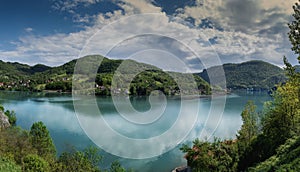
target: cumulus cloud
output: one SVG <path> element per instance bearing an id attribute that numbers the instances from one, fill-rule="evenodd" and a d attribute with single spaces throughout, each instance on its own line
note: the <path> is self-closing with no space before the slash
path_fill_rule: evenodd
<path id="1" fill-rule="evenodd" d="M 191 17 L 196 20 L 196 25 L 201 24 L 205 18 L 209 19 L 214 23 L 222 26 L 223 29 L 230 30 L 241 31 L 245 32 L 256 33 L 263 27 L 272 28 L 273 24 L 283 21 L 287 21 L 292 12 L 292 5 L 298 0 L 276 1 L 269 1 L 265 0 L 261 1 L 257 1 L 247 0 L 243 1 L 235 0 L 225 0 L 227 1 L 220 0 L 210 1 L 204 0 L 202 1 L 198 1 L 195 6 L 187 6 L 182 9 L 178 9 L 178 16 L 185 18 Z M 268 18 L 268 21 L 264 20 Z"/>
<path id="2" fill-rule="evenodd" d="M 160 13 L 162 11 L 160 7 L 155 6 L 151 4 L 151 1 L 147 0 L 143 1 L 139 0 L 124 0 L 124 3 L 131 6 L 137 10 L 139 14 L 140 13 Z"/>
<path id="3" fill-rule="evenodd" d="M 237 57 L 236 54 L 238 54 L 245 59 L 261 58 L 265 60 L 270 61 L 276 64 L 282 64 L 282 56 L 290 50 L 290 44 L 287 35 L 288 30 L 287 23 L 291 20 L 292 6 L 297 0 L 279 1 L 269 1 L 265 0 L 261 1 L 255 1 L 247 0 L 243 1 L 235 0 L 229 0 L 225 1 L 221 0 L 209 1 L 205 0 L 203 1 L 199 1 L 193 6 L 187 6 L 184 8 L 177 10 L 176 16 L 187 19 L 193 18 L 195 27 L 200 26 L 206 28 L 212 28 L 209 30 L 205 29 L 204 32 L 211 31 L 210 37 L 217 41 L 214 45 L 220 52 L 228 57 L 228 52 L 237 51 L 230 56 L 233 57 Z M 285 51 L 280 51 L 277 49 L 285 49 Z M 233 38 L 232 35 L 236 35 Z"/>
<path id="4" fill-rule="evenodd" d="M 281 11 L 280 12 L 288 14 L 292 14 L 293 13 L 293 9 L 291 7 L 298 1 L 296 0 L 284 0 L 286 1 L 278 0 L 271 0 L 273 1 L 265 0 L 261 0 L 261 6 L 265 9 L 267 10 L 276 8 Z"/>
<path id="5" fill-rule="evenodd" d="M 288 30 L 286 24 L 290 19 L 290 15 L 292 12 L 292 6 L 296 0 L 281 1 L 277 0 L 271 2 L 267 0 L 257 1 L 246 0 L 242 2 L 238 0 L 217 0 L 213 1 L 199 0 L 193 5 L 186 6 L 183 8 L 178 8 L 173 15 L 167 16 L 163 11 L 161 7 L 154 5 L 153 1 L 147 0 L 135 0 L 111 1 L 121 8 L 103 13 L 91 14 L 80 14 L 76 13 L 76 8 L 88 7 L 103 2 L 96 0 L 77 0 L 73 1 L 54 1 L 53 8 L 57 10 L 66 11 L 74 16 L 74 22 L 81 23 L 87 23 L 81 31 L 68 34 L 56 34 L 48 36 L 41 36 L 31 35 L 22 37 L 15 43 L 16 49 L 8 51 L 4 50 L 0 51 L 0 56 L 7 60 L 15 60 L 28 63 L 45 63 L 51 65 L 58 65 L 78 57 L 86 42 L 97 32 L 103 32 L 101 39 L 95 42 L 94 46 L 89 47 L 89 52 L 105 55 L 108 48 L 119 44 L 120 38 L 131 38 L 136 33 L 143 34 L 154 33 L 173 38 L 174 38 L 183 44 L 171 44 L 172 42 L 162 39 L 144 39 L 140 37 L 135 39 L 131 39 L 130 46 L 119 46 L 113 57 L 121 58 L 120 54 L 129 54 L 135 52 L 136 47 L 158 47 L 167 49 L 172 53 L 180 56 L 183 61 L 188 62 L 191 66 L 198 66 L 197 56 L 206 63 L 205 67 L 215 65 L 214 57 L 219 56 L 222 62 L 240 62 L 248 60 L 259 59 L 265 60 L 278 65 L 282 65 L 282 57 L 286 54 L 290 54 L 290 45 L 286 34 Z M 158 15 L 137 20 L 132 16 L 146 13 L 154 13 Z M 120 25 L 111 27 L 109 26 L 115 22 L 120 22 Z M 191 53 L 186 47 L 190 47 L 196 54 Z M 193 27 L 185 21 L 193 21 Z M 191 69 L 197 70 L 195 67 Z"/>
<path id="6" fill-rule="evenodd" d="M 18 42 L 15 42 L 16 49 L 9 51 L 0 51 L 0 56 L 3 57 L 3 60 L 10 61 L 17 61 L 25 63 L 30 64 L 42 63 L 50 65 L 59 65 L 75 58 L 77 58 L 79 53 L 85 42 L 95 31 L 88 29 L 87 30 L 75 33 L 65 34 L 57 34 L 49 36 L 38 36 L 32 35 L 20 38 Z"/>

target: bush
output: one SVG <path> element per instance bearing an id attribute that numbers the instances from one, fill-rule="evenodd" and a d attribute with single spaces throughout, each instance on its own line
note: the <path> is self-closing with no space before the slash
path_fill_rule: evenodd
<path id="1" fill-rule="evenodd" d="M 220 140 L 215 140 L 215 141 L 211 143 L 206 141 L 201 141 L 197 139 L 193 142 L 193 146 L 191 149 L 189 146 L 185 145 L 180 149 L 185 153 L 186 153 L 185 158 L 186 158 L 188 162 L 188 166 L 190 166 L 191 167 L 193 171 L 202 171 L 206 172 L 211 171 L 236 171 L 237 163 L 237 146 L 234 140 L 226 140 L 221 142 Z"/>
<path id="2" fill-rule="evenodd" d="M 16 124 L 17 118 L 16 117 L 16 113 L 13 111 L 11 111 L 7 110 L 6 112 L 5 110 L 5 114 L 9 119 L 9 123 L 13 126 L 17 125 Z"/>
<path id="3" fill-rule="evenodd" d="M 295 137 L 288 139 L 285 144 L 281 145 L 276 151 L 277 153 L 265 161 L 260 163 L 253 168 L 250 168 L 249 171 L 254 171 L 252 172 L 259 171 L 269 172 L 274 171 L 300 171 L 300 137 Z"/>
<path id="4" fill-rule="evenodd" d="M 59 158 L 57 166 L 55 170 L 56 171 L 70 171 L 75 172 L 79 171 L 86 172 L 84 171 L 96 172 L 100 171 L 99 167 L 98 166 L 102 158 L 99 154 L 99 149 L 90 147 L 82 151 L 78 151 L 73 148 L 73 150 L 69 152 L 63 152 Z"/>
<path id="5" fill-rule="evenodd" d="M 50 171 L 49 165 L 47 161 L 46 161 L 42 158 L 37 155 L 33 154 L 28 154 L 23 160 L 23 167 L 22 167 L 24 172 L 46 172 Z"/>
<path id="6" fill-rule="evenodd" d="M 0 160 L 0 171 L 3 172 L 1 171 L 6 172 L 21 172 L 21 167 L 17 165 L 14 161 L 14 160 L 11 159 L 6 157 L 1 157 Z"/>

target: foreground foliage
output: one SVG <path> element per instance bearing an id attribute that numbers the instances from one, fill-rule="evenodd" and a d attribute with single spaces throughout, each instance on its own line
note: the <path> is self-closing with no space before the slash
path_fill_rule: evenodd
<path id="1" fill-rule="evenodd" d="M 216 140 L 212 143 L 205 141 L 204 142 L 197 139 L 193 142 L 193 146 L 191 149 L 189 146 L 185 145 L 180 149 L 186 154 L 185 158 L 186 158 L 188 162 L 188 166 L 192 167 L 194 172 L 219 171 L 235 171 L 237 164 L 237 146 L 235 142 L 235 141 L 226 140 L 224 141 Z"/>
<path id="2" fill-rule="evenodd" d="M 192 149 L 185 145 L 182 149 L 186 153 L 186 158 L 193 171 L 259 171 L 257 172 L 266 171 L 300 171 L 300 83 L 300 74 L 297 68 L 289 63 L 284 56 L 285 70 L 288 80 L 283 84 L 279 84 L 273 94 L 274 101 L 266 102 L 263 110 L 260 114 L 256 112 L 253 103 L 249 102 L 242 113 L 243 124 L 237 135 L 236 144 L 231 144 L 229 150 L 233 150 L 236 146 L 238 154 L 230 154 L 224 150 L 222 154 L 215 155 L 222 147 L 223 142 L 202 142 L 195 140 Z M 293 8 L 295 13 L 293 22 L 289 24 L 290 29 L 289 36 L 293 46 L 292 50 L 297 54 L 300 63 L 300 36 L 299 32 L 300 28 L 300 6 L 297 2 Z M 235 166 L 227 166 L 230 164 L 238 164 Z M 221 169 L 217 168 L 221 165 Z"/>
<path id="3" fill-rule="evenodd" d="M 41 157 L 35 154 L 29 154 L 25 156 L 23 160 L 22 170 L 26 172 L 39 171 L 43 172 L 47 172 L 50 171 L 49 163 L 46 161 Z"/>
<path id="4" fill-rule="evenodd" d="M 7 172 L 21 172 L 21 166 L 17 165 L 14 160 L 7 157 L 0 157 L 0 171 Z"/>
<path id="5" fill-rule="evenodd" d="M 300 171 L 300 137 L 293 137 L 289 139 L 288 139 L 285 144 L 281 145 L 277 150 L 275 155 L 272 156 L 265 161 L 261 163 L 260 163 L 255 167 L 249 168 L 249 171 L 262 171 L 266 172 L 277 171 Z"/>
<path id="6" fill-rule="evenodd" d="M 300 100 L 300 85 L 299 74 L 293 72 L 287 67 L 287 71 L 289 79 L 286 83 L 279 86 L 277 90 L 273 93 L 274 100 L 270 102 L 266 102 L 264 109 L 261 113 L 256 112 L 253 102 L 248 103 L 241 115 L 242 117 L 243 124 L 240 130 L 238 131 L 237 140 L 207 142 L 209 141 L 202 142 L 198 140 L 195 140 L 191 148 L 186 145 L 183 146 L 181 150 L 186 154 L 188 165 L 192 167 L 193 171 L 279 171 L 299 171 L 300 157 Z M 286 61 L 286 65 L 290 66 Z M 225 144 L 229 142 L 230 144 Z"/>
<path id="7" fill-rule="evenodd" d="M 97 172 L 101 170 L 98 167 L 99 164 L 102 158 L 99 154 L 99 150 L 95 148 L 87 148 L 86 150 L 80 151 L 74 149 L 69 152 L 66 152 L 62 153 L 58 160 L 58 166 L 56 166 L 55 171 L 62 171 L 60 172 L 67 171 L 81 171 Z"/>
<path id="8" fill-rule="evenodd" d="M 22 171 L 27 172 L 34 172 L 38 171 L 43 172 L 48 172 L 52 171 L 59 172 L 98 172 L 102 171 L 113 172 L 124 172 L 129 171 L 124 168 L 117 162 L 112 163 L 111 168 L 106 170 L 102 170 L 99 168 L 102 158 L 99 152 L 99 149 L 92 147 L 87 148 L 82 151 L 77 150 L 73 147 L 71 151 L 63 152 L 57 159 L 56 154 L 56 150 L 49 132 L 46 127 L 42 122 L 36 122 L 31 127 L 30 131 L 24 130 L 19 127 L 13 126 L 0 131 L 0 171 L 14 172 L 18 172 Z M 0 110 L 4 112 L 4 108 L 0 104 Z"/>

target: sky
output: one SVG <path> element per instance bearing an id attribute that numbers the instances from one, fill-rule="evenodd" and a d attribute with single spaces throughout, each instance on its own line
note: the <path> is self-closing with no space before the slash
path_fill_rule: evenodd
<path id="1" fill-rule="evenodd" d="M 263 60 L 279 66 L 283 66 L 282 58 L 286 55 L 292 64 L 297 64 L 296 57 L 290 49 L 291 45 L 287 34 L 289 30 L 286 24 L 293 20 L 291 16 L 293 12 L 292 7 L 297 0 L 187 0 L 25 0 L 0 0 L 0 60 L 34 65 L 39 63 L 51 66 L 61 65 L 73 59 L 90 54 L 98 54 L 115 59 L 123 59 L 130 58 L 139 61 L 153 64 L 166 70 L 185 71 L 200 71 L 204 68 L 223 63 L 238 63 L 253 60 Z"/>

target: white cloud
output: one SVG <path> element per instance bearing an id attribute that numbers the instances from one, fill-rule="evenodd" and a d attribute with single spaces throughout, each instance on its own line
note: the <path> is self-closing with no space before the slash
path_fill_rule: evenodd
<path id="1" fill-rule="evenodd" d="M 52 0 L 53 2 L 52 8 L 55 10 L 64 11 L 71 12 L 69 13 L 74 13 L 74 9 L 75 9 L 80 5 L 87 6 L 85 7 L 96 4 L 97 3 L 103 1 L 101 0 Z"/>
<path id="2" fill-rule="evenodd" d="M 205 29 L 204 31 L 209 38 L 217 37 L 218 42 L 214 45 L 219 53 L 226 55 L 227 58 L 231 56 L 230 60 L 234 62 L 233 58 L 241 57 L 240 59 L 248 60 L 255 59 L 261 59 L 266 60 L 278 65 L 282 65 L 282 56 L 290 51 L 290 44 L 287 35 L 288 28 L 286 24 L 290 21 L 290 16 L 293 11 L 291 6 L 298 0 L 279 1 L 281 0 L 271 1 L 266 0 L 256 1 L 247 0 L 243 1 L 235 0 L 229 0 L 225 1 L 221 0 L 210 1 L 205 0 L 197 2 L 199 3 L 195 6 L 187 6 L 183 9 L 178 9 L 177 17 L 185 18 L 192 17 L 195 21 L 196 26 L 203 24 L 203 19 L 207 19 L 211 22 L 210 25 L 215 29 Z M 219 27 L 226 31 L 218 31 Z M 223 61 L 229 62 L 227 61 L 224 56 Z M 284 51 L 279 51 L 280 49 Z"/>
<path id="3" fill-rule="evenodd" d="M 255 34 L 264 28 L 265 29 L 275 29 L 274 32 L 280 32 L 282 28 L 280 30 L 276 30 L 276 24 L 280 23 L 281 24 L 286 26 L 287 21 L 292 12 L 292 5 L 298 0 L 289 0 L 283 1 L 279 0 L 273 1 L 264 0 L 260 1 L 244 0 L 245 1 L 235 0 L 217 0 L 213 1 L 203 0 L 195 6 L 187 6 L 183 9 L 177 11 L 179 12 L 178 16 L 185 18 L 190 17 L 194 18 L 196 25 L 202 24 L 202 19 L 208 18 L 216 25 L 220 26 L 225 29 L 228 30 L 242 31 L 251 34 Z"/>
<path id="4" fill-rule="evenodd" d="M 298 1 L 296 0 L 283 0 L 285 1 L 279 0 L 271 0 L 273 1 L 267 0 L 261 0 L 261 5 L 263 8 L 264 9 L 268 10 L 276 8 L 282 12 L 283 13 L 285 13 L 289 15 L 293 13 L 293 11 L 292 6 Z"/>
<path id="5" fill-rule="evenodd" d="M 17 61 L 26 63 L 31 64 L 42 63 L 50 65 L 59 65 L 66 62 L 78 57 L 78 55 L 85 42 L 94 32 L 92 29 L 85 29 L 87 30 L 75 33 L 65 34 L 57 34 L 49 36 L 36 36 L 32 35 L 25 37 L 21 37 L 15 44 L 17 48 L 15 50 L 7 51 L 0 51 L 0 56 L 4 58 L 4 60 Z"/>
<path id="6" fill-rule="evenodd" d="M 125 3 L 126 4 L 131 6 L 139 12 L 137 13 L 160 13 L 162 11 L 160 7 L 155 6 L 151 4 L 151 1 L 147 0 L 123 0 Z"/>
<path id="7" fill-rule="evenodd" d="M 34 29 L 30 27 L 23 29 L 27 32 L 32 32 Z"/>
<path id="8" fill-rule="evenodd" d="M 38 36 L 32 35 L 22 37 L 16 44 L 17 49 L 9 51 L 0 50 L 0 56 L 6 60 L 15 60 L 28 63 L 45 63 L 51 65 L 58 65 L 78 57 L 80 51 L 91 36 L 101 29 L 102 35 L 101 39 L 94 43 L 94 46 L 89 47 L 91 51 L 98 54 L 105 53 L 109 48 L 119 44 L 120 38 L 135 36 L 133 33 L 158 33 L 163 36 L 167 36 L 178 40 L 182 43 L 193 48 L 193 49 L 209 66 L 216 64 L 213 58 L 218 54 L 223 62 L 238 62 L 256 59 L 262 59 L 278 65 L 282 65 L 282 57 L 285 53 L 289 53 L 289 46 L 288 39 L 286 35 L 286 29 L 283 25 L 288 22 L 287 17 L 291 12 L 293 1 L 286 1 L 278 4 L 264 0 L 260 3 L 257 1 L 246 1 L 247 8 L 243 9 L 237 0 L 221 1 L 223 0 L 207 1 L 199 1 L 197 6 L 189 7 L 179 10 L 172 20 L 158 7 L 154 6 L 150 1 L 146 0 L 142 1 L 138 0 L 130 1 L 115 2 L 124 10 L 117 10 L 105 13 L 100 13 L 92 16 L 86 15 L 77 17 L 78 22 L 91 23 L 93 26 L 85 26 L 82 31 L 68 34 L 56 34 L 48 36 Z M 130 53 L 138 48 L 156 45 L 161 48 L 169 49 L 173 54 L 181 54 L 181 58 L 195 66 L 197 60 L 193 54 L 183 46 L 179 44 L 169 45 L 172 41 L 154 40 L 132 39 L 131 46 L 124 46 L 120 47 L 119 51 Z M 181 18 L 193 17 L 196 21 L 196 25 L 200 24 L 202 19 L 208 18 L 216 25 L 226 30 L 222 31 L 216 28 L 206 29 L 193 28 L 183 24 Z M 77 0 L 71 5 L 68 1 L 59 1 L 60 5 L 57 9 L 66 10 L 74 10 L 79 3 L 83 3 L 87 5 L 93 5 L 99 1 L 93 0 L 89 1 Z M 138 20 L 131 16 L 142 13 L 150 13 L 152 12 L 156 13 L 151 16 Z M 212 46 L 208 45 L 208 40 L 212 38 L 216 39 Z M 120 24 L 111 26 L 109 24 L 118 21 L 116 20 L 121 19 Z M 229 9 L 238 11 L 232 12 L 228 12 Z"/>

